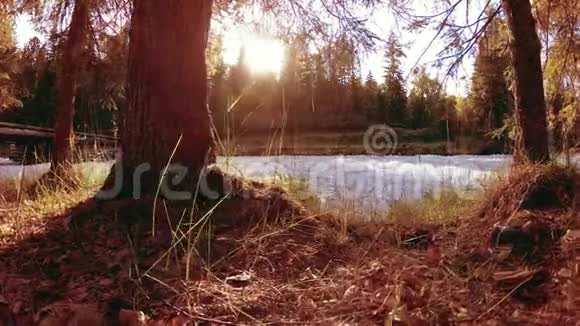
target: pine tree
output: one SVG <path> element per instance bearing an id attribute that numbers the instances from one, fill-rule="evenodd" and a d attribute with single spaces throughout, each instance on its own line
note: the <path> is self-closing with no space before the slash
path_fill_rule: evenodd
<path id="1" fill-rule="evenodd" d="M 405 80 L 403 77 L 401 69 L 401 58 L 406 57 L 402 46 L 397 37 L 394 33 L 391 33 L 387 41 L 387 46 L 385 56 L 386 67 L 385 68 L 385 84 L 384 86 L 385 90 L 384 94 L 386 103 L 386 111 L 388 112 L 385 116 L 385 121 L 387 116 L 389 117 L 390 123 L 404 123 L 406 120 L 406 114 L 407 98 L 405 86 Z"/>
<path id="2" fill-rule="evenodd" d="M 379 87 L 377 82 L 374 78 L 373 74 L 369 71 L 366 78 L 364 86 L 364 96 L 363 103 L 367 118 L 368 121 L 377 122 L 378 105 Z"/>
<path id="3" fill-rule="evenodd" d="M 89 15 L 90 5 L 90 0 L 76 0 L 62 55 L 62 63 L 58 72 L 58 90 L 55 123 L 55 131 L 52 160 L 51 168 L 56 172 L 61 172 L 64 163 L 71 159 L 71 153 L 74 143 L 74 130 L 75 98 L 78 85 L 78 80 L 84 60 L 85 50 L 89 37 L 88 32 L 90 28 L 90 19 Z"/>
<path id="4" fill-rule="evenodd" d="M 579 59 L 577 53 L 580 53 L 580 44 L 577 40 L 579 18 L 577 13 L 579 1 L 569 0 L 556 1 L 546 0 L 537 0 L 534 5 L 544 52 L 544 84 L 546 88 L 546 98 L 549 114 L 549 125 L 552 137 L 552 144 L 555 150 L 567 152 L 567 148 L 580 141 L 580 106 L 576 103 L 578 99 L 578 92 L 573 82 L 580 80 L 580 70 L 575 62 Z"/>
<path id="5" fill-rule="evenodd" d="M 127 109 L 121 112 L 121 147 L 123 159 L 117 161 L 104 187 L 108 196 L 133 197 L 137 194 L 154 194 L 163 180 L 169 159 L 171 163 L 187 169 L 187 173 L 173 189 L 192 192 L 204 167 L 215 160 L 210 118 L 207 100 L 206 48 L 213 4 L 213 0 L 185 1 L 135 1 L 131 23 L 128 74 Z M 183 42 L 175 42 L 175 35 L 179 35 Z M 134 177 L 136 171 L 140 171 L 140 180 Z M 143 171 L 145 163 L 148 170 Z"/>
<path id="6" fill-rule="evenodd" d="M 229 77 L 233 92 L 233 95 L 237 97 L 241 95 L 245 89 L 249 86 L 250 80 L 250 72 L 247 65 L 246 60 L 246 51 L 245 47 L 241 47 L 240 50 L 238 60 L 236 64 L 232 69 Z"/>
<path id="7" fill-rule="evenodd" d="M 471 87 L 468 102 L 473 130 L 477 130 L 482 134 L 487 134 L 502 127 L 506 118 L 511 111 L 512 101 L 506 78 L 506 73 L 509 68 L 509 54 L 505 52 L 507 40 L 505 25 L 500 21 L 496 20 L 490 24 L 483 36 L 479 41 L 474 67 L 474 71 L 471 80 Z"/>
<path id="8" fill-rule="evenodd" d="M 310 115 L 315 109 L 316 104 L 315 101 L 315 90 L 316 70 L 314 60 L 315 62 L 314 56 L 307 51 L 303 51 L 300 58 L 300 70 L 299 75 L 300 81 L 300 86 L 303 91 L 303 97 L 302 104 L 303 114 Z"/>
<path id="9" fill-rule="evenodd" d="M 215 35 L 212 39 L 209 51 L 208 60 L 208 67 L 210 78 L 210 90 L 209 105 L 215 127 L 220 134 L 223 134 L 227 127 L 225 124 L 227 120 L 225 117 L 227 108 L 225 99 L 227 98 L 226 89 L 226 78 L 227 68 L 223 56 L 223 39 L 221 35 Z"/>
<path id="10" fill-rule="evenodd" d="M 323 56 L 320 52 L 314 55 L 314 101 L 315 105 L 314 106 L 313 111 L 324 111 L 326 110 L 325 106 L 328 105 L 328 97 L 326 96 L 329 92 L 330 84 L 327 72 L 325 65 L 325 61 Z"/>
<path id="11" fill-rule="evenodd" d="M 532 6 L 529 0 L 502 0 L 502 7 L 506 17 L 511 42 L 510 47 L 514 81 L 515 109 L 515 118 L 518 128 L 518 135 L 516 143 L 517 155 L 516 160 L 521 158 L 533 162 L 543 162 L 549 160 L 550 156 L 548 143 L 547 115 L 541 61 L 541 47 L 536 28 L 536 23 L 532 11 Z"/>
<path id="12" fill-rule="evenodd" d="M 349 92 L 351 96 L 351 100 L 352 106 L 350 110 L 352 115 L 356 118 L 360 117 L 360 116 L 364 115 L 362 108 L 363 86 L 360 75 L 360 70 L 357 65 L 353 64 L 351 68 L 350 75 L 351 73 L 349 86 L 350 90 Z"/>
<path id="13" fill-rule="evenodd" d="M 105 30 L 109 32 L 118 28 L 112 17 L 121 17 L 122 13 L 130 7 L 128 1 L 102 0 L 58 0 L 50 1 L 28 0 L 20 0 L 18 1 L 11 1 L 18 4 L 18 12 L 30 14 L 35 23 L 40 24 L 49 35 L 48 45 L 52 48 L 47 52 L 52 52 L 57 58 L 54 62 L 57 75 L 57 102 L 54 120 L 55 124 L 55 133 L 52 160 L 52 167 L 53 171 L 71 158 L 70 152 L 74 141 L 73 127 L 75 122 L 75 108 L 88 105 L 86 103 L 76 103 L 77 97 L 77 89 L 81 83 L 80 79 L 87 74 L 87 63 L 90 59 L 93 63 L 97 58 L 102 59 L 99 49 L 101 47 L 102 37 L 106 39 Z"/>
<path id="14" fill-rule="evenodd" d="M 411 117 L 411 127 L 416 129 L 434 126 L 438 126 L 441 120 L 446 119 L 447 106 L 446 96 L 442 91 L 442 86 L 439 81 L 430 77 L 426 72 L 424 68 L 419 70 L 413 83 L 413 87 L 410 93 L 408 105 Z"/>
<path id="15" fill-rule="evenodd" d="M 0 111 L 22 105 L 22 104 L 18 99 L 18 93 L 17 86 L 14 80 L 17 57 L 15 49 L 14 33 L 12 23 L 12 18 L 6 5 L 2 4 L 0 6 Z"/>

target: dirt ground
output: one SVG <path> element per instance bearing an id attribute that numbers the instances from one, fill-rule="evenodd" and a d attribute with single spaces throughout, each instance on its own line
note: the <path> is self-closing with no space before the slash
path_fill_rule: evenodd
<path id="1" fill-rule="evenodd" d="M 75 211 L 73 219 L 69 210 L 22 220 L 16 229 L 13 207 L 8 205 L 0 226 L 0 316 L 0 325 L 213 325 L 227 324 L 420 325 L 579 325 L 580 310 L 576 297 L 577 268 L 579 201 L 576 191 L 579 178 L 559 168 L 527 167 L 514 172 L 505 180 L 489 188 L 470 214 L 452 223 L 404 226 L 381 222 L 353 224 L 338 217 L 324 214 L 312 215 L 278 188 L 256 183 L 242 185 L 253 189 L 251 199 L 230 198 L 217 203 L 202 203 L 190 216 L 187 207 L 157 204 L 158 228 L 154 236 L 149 221 L 153 213 L 151 202 L 105 204 L 90 202 Z M 165 217 L 179 217 L 180 224 L 164 229 L 160 226 Z"/>

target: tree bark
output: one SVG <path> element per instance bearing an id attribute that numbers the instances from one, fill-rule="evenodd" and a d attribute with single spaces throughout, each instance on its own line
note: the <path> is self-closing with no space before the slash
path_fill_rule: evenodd
<path id="1" fill-rule="evenodd" d="M 113 189 L 122 179 L 122 187 L 114 197 L 140 197 L 156 193 L 159 185 L 164 180 L 171 182 L 172 190 L 193 192 L 199 176 L 205 165 L 212 161 L 213 142 L 208 104 L 208 89 L 205 54 L 212 11 L 212 0 L 167 0 L 161 1 L 135 0 L 130 36 L 128 84 L 128 108 L 121 112 L 120 130 L 121 157 L 113 168 L 104 188 Z M 187 175 L 183 178 L 161 177 L 169 163 L 187 168 Z"/>
<path id="2" fill-rule="evenodd" d="M 52 160 L 52 167 L 53 171 L 57 171 L 61 168 L 63 163 L 67 162 L 70 158 L 71 150 L 74 143 L 73 123 L 74 119 L 74 107 L 77 79 L 83 63 L 83 54 L 86 44 L 89 25 L 89 0 L 76 0 L 62 57 L 60 73 L 58 80 L 58 88 L 57 103 L 55 123 L 55 130 Z"/>
<path id="3" fill-rule="evenodd" d="M 543 80 L 541 64 L 541 45 L 537 33 L 531 7 L 529 0 L 501 0 L 507 20 L 510 33 L 510 42 L 512 66 L 515 80 L 514 90 L 515 100 L 515 115 L 519 134 L 516 143 L 516 149 L 522 158 L 532 162 L 541 162 L 549 160 L 549 153 L 546 106 L 544 94 Z"/>

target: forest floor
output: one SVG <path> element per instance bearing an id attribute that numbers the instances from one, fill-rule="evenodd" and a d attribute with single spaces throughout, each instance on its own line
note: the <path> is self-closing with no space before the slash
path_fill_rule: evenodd
<path id="1" fill-rule="evenodd" d="M 553 166 L 520 167 L 487 188 L 482 196 L 457 210 L 434 203 L 424 206 L 422 210 L 397 210 L 397 214 L 446 214 L 453 211 L 454 217 L 425 221 L 419 215 L 366 223 L 350 221 L 335 215 L 311 212 L 278 187 L 234 179 L 235 189 L 245 189 L 245 200 L 234 195 L 222 201 L 201 203 L 195 211 L 168 203 L 152 204 L 153 198 L 131 203 L 103 204 L 85 200 L 93 195 L 94 189 L 72 188 L 34 198 L 23 196 L 3 199 L 0 213 L 0 325 L 217 325 L 224 324 L 429 325 L 462 324 L 469 325 L 578 325 L 580 313 L 574 281 L 580 261 L 575 259 L 580 246 L 580 200 L 576 190 L 580 184 L 580 177 L 572 172 Z M 156 216 L 157 236 L 151 235 L 151 215 Z M 161 221 L 173 221 L 164 232 Z M 71 220 L 70 208 L 78 204 L 75 215 Z"/>

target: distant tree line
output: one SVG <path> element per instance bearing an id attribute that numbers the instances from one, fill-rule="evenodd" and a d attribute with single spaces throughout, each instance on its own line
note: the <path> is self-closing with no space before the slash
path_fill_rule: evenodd
<path id="1" fill-rule="evenodd" d="M 124 90 L 125 88 L 127 48 L 127 32 L 123 30 L 121 34 L 112 35 L 106 34 L 101 35 L 99 51 L 87 51 L 85 55 L 86 65 L 79 75 L 79 81 L 74 103 L 75 109 L 74 127 L 76 131 L 99 132 L 108 132 L 114 130 L 116 126 L 116 113 L 126 105 Z M 39 126 L 54 127 L 57 102 L 57 72 L 62 63 L 58 55 L 62 45 L 61 39 L 52 37 L 43 43 L 37 38 L 33 38 L 23 47 L 19 49 L 12 47 L 10 55 L 3 58 L 9 59 L 12 65 L 10 79 L 13 91 L 12 95 L 14 99 L 10 104 L 5 106 L 0 114 L 0 120 Z"/>
<path id="2" fill-rule="evenodd" d="M 514 135 L 512 74 L 509 55 L 507 26 L 502 19 L 494 19 L 478 42 L 469 92 L 466 98 L 446 95 L 442 82 L 430 76 L 424 67 L 414 69 L 408 84 L 400 62 L 405 56 L 405 50 L 396 34 L 390 33 L 385 42 L 383 75 L 363 74 L 360 61 L 361 57 L 353 43 L 345 38 L 338 38 L 321 47 L 313 48 L 304 34 L 286 40 L 286 57 L 281 74 L 253 74 L 245 63 L 247 52 L 242 47 L 237 63 L 229 66 L 223 60 L 224 45 L 222 35 L 211 35 L 208 51 L 209 102 L 215 129 L 220 135 L 259 132 L 281 132 L 292 133 L 316 130 L 364 130 L 373 124 L 387 124 L 393 127 L 420 130 L 421 140 L 431 141 L 469 137 L 489 142 L 494 152 L 510 150 Z M 57 74 L 62 65 L 61 55 L 65 38 L 55 32 L 44 42 L 34 38 L 21 48 L 15 48 L 12 22 L 8 13 L 0 16 L 0 116 L 3 121 L 54 127 L 57 102 Z M 84 65 L 79 74 L 75 106 L 74 126 L 76 130 L 102 133 L 118 129 L 118 112 L 127 106 L 125 92 L 128 49 L 128 28 L 123 28 L 116 33 L 102 32 L 83 49 Z M 576 132 L 574 82 L 577 72 L 573 67 L 565 25 L 562 6 L 551 6 L 551 16 L 542 21 L 543 1 L 539 6 L 540 30 L 551 36 L 544 67 L 553 143 L 557 148 L 569 147 Z"/>
<path id="3" fill-rule="evenodd" d="M 458 124 L 454 97 L 446 94 L 440 82 L 428 75 L 425 69 L 417 69 L 414 74 L 411 90 L 407 91 L 407 83 L 402 72 L 401 58 L 405 56 L 403 47 L 394 33 L 386 41 L 384 75 L 377 78 L 370 73 L 362 77 L 360 58 L 353 45 L 347 41 L 339 39 L 319 49 L 311 49 L 300 36 L 287 42 L 285 65 L 279 75 L 253 75 L 244 63 L 246 51 L 242 49 L 237 63 L 230 67 L 223 62 L 223 45 L 220 35 L 214 37 L 209 52 L 211 88 L 210 105 L 217 130 L 224 133 L 228 131 L 244 132 L 265 131 L 275 129 L 298 130 L 363 130 L 374 124 L 387 124 L 398 128 L 421 129 L 431 129 L 433 138 L 446 138 L 448 122 L 451 130 L 456 131 Z"/>

